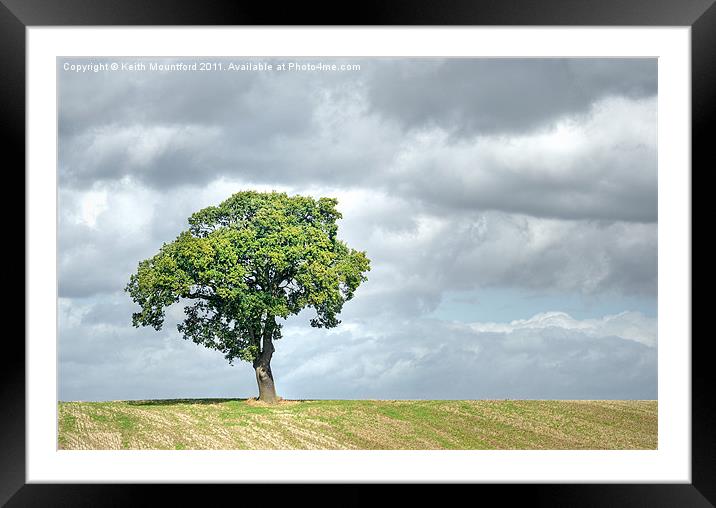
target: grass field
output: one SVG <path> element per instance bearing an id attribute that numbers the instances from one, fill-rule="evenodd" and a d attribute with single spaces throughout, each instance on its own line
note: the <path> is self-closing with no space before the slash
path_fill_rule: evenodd
<path id="1" fill-rule="evenodd" d="M 283 401 L 277 406 L 267 406 L 250 399 L 188 399 L 166 400 L 94 402 L 60 402 L 58 408 L 58 448 L 63 449 L 655 449 L 657 445 L 657 401 L 558 401 L 536 400 L 421 401 L 325 400 Z"/>

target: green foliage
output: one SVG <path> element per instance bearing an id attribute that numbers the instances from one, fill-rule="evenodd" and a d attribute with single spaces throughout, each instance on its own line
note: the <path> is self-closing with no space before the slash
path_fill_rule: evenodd
<path id="1" fill-rule="evenodd" d="M 336 210 L 337 200 L 332 198 L 313 198 L 274 192 L 264 193 L 250 191 L 236 193 L 218 206 L 207 207 L 189 217 L 189 229 L 181 233 L 172 243 L 164 244 L 156 255 L 139 263 L 137 272 L 131 276 L 126 290 L 142 310 L 133 314 L 133 326 L 150 326 L 161 329 L 167 307 L 178 302 L 190 303 L 185 307 L 185 320 L 177 326 L 184 338 L 223 352 L 228 360 L 255 361 L 261 349 L 261 340 L 278 340 L 281 336 L 281 326 L 275 319 L 297 314 L 305 307 L 317 311 L 310 324 L 315 327 L 334 327 L 340 323 L 337 317 L 346 301 L 350 300 L 370 269 L 370 262 L 365 253 L 351 249 L 337 238 L 337 221 L 342 215 Z"/>

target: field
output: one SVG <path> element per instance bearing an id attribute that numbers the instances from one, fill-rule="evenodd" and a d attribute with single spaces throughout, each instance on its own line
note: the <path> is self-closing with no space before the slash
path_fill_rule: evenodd
<path id="1" fill-rule="evenodd" d="M 58 449 L 571 449 L 655 449 L 657 445 L 657 401 L 640 401 L 459 400 L 455 401 L 430 400 L 424 401 L 329 400 L 284 401 L 272 407 L 251 399 L 186 399 L 168 400 L 94 402 L 60 402 L 58 406 Z"/>

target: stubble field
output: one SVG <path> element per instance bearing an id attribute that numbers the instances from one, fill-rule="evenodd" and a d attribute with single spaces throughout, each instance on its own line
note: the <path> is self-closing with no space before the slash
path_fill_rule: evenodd
<path id="1" fill-rule="evenodd" d="M 58 406 L 58 449 L 501 449 L 655 449 L 657 445 L 657 401 L 642 401 L 461 400 L 457 401 L 430 400 L 396 401 L 368 400 L 321 400 L 285 401 L 272 407 L 250 399 L 187 399 L 167 400 L 92 402 L 60 402 Z"/>

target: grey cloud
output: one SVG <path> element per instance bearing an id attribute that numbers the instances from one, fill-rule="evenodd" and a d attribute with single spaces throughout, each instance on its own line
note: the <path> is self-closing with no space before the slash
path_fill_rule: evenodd
<path id="1" fill-rule="evenodd" d="M 126 184 L 115 183 L 94 189 L 106 196 L 106 208 L 99 212 L 92 226 L 82 220 L 82 202 L 87 193 L 61 189 L 60 194 L 58 237 L 59 296 L 85 297 L 101 293 L 111 293 L 124 288 L 140 261 L 154 255 L 163 244 L 173 241 L 179 233 L 187 227 L 187 218 L 198 209 L 215 203 L 202 198 L 200 193 L 191 188 L 175 189 L 171 192 L 163 193 Z"/>
<path id="2" fill-rule="evenodd" d="M 654 222 L 657 218 L 656 100 L 631 101 L 616 99 L 595 104 L 588 113 L 575 118 L 565 118 L 550 128 L 524 135 L 509 137 L 490 136 L 453 142 L 442 139 L 439 131 L 427 136 L 392 168 L 390 180 L 403 195 L 413 196 L 427 204 L 452 209 L 489 209 L 547 217 L 571 219 L 594 219 Z"/>
<path id="3" fill-rule="evenodd" d="M 82 224 L 60 223 L 58 235 L 58 292 L 60 297 L 87 297 L 102 293 L 114 292 L 125 287 L 129 279 L 129 275 L 135 270 L 139 261 L 154 254 L 153 249 L 158 249 L 162 244 L 153 245 L 152 238 L 143 236 L 139 230 L 137 237 L 131 241 L 126 241 L 119 236 L 117 231 L 111 228 L 103 229 L 94 229 Z"/>
<path id="4" fill-rule="evenodd" d="M 653 224 L 594 221 L 564 221 L 493 212 L 426 211 L 420 203 L 362 191 L 342 196 L 327 189 L 313 189 L 315 195 L 339 195 L 339 207 L 344 214 L 339 233 L 352 247 L 367 251 L 373 263 L 369 279 L 362 287 L 353 312 L 366 314 L 387 312 L 416 316 L 436 309 L 444 292 L 503 286 L 553 292 L 575 292 L 587 295 L 614 292 L 630 295 L 657 296 L 657 226 Z M 138 196 L 131 185 L 116 185 L 107 190 L 107 209 L 98 215 L 94 227 L 77 221 L 73 217 L 84 194 L 65 192 L 60 214 L 59 245 L 59 288 L 61 296 L 85 296 L 122 289 L 138 262 L 154 254 L 163 243 L 172 241 L 186 226 L 186 218 L 196 210 L 217 202 L 232 192 L 247 187 L 226 182 L 221 188 L 205 190 L 180 189 L 164 193 L 145 190 Z M 307 189 L 297 188 L 291 192 L 309 193 Z"/>
<path id="5" fill-rule="evenodd" d="M 387 313 L 417 316 L 435 309 L 445 292 L 494 287 L 508 287 L 555 293 L 607 294 L 612 293 L 657 297 L 657 227 L 653 224 L 588 221 L 565 221 L 535 218 L 497 212 L 453 214 L 448 217 L 423 216 L 422 224 L 396 231 L 381 230 L 379 216 L 374 209 L 364 215 L 355 209 L 356 215 L 346 214 L 346 231 L 362 231 L 365 236 L 351 235 L 351 241 L 367 250 L 374 263 L 368 281 L 361 289 L 361 297 L 348 312 L 364 315 Z M 418 209 L 406 208 L 403 213 L 408 217 L 421 217 Z"/>
<path id="6" fill-rule="evenodd" d="M 238 393 L 251 394 L 256 379 L 227 364 L 220 352 L 212 351 L 181 339 L 170 317 L 162 331 L 157 332 L 150 328 L 135 329 L 131 325 L 131 314 L 135 309 L 125 294 L 106 294 L 90 299 L 62 299 L 59 316 L 59 400 L 103 400 L 198 397 L 236 397 Z"/>
<path id="7" fill-rule="evenodd" d="M 449 59 L 445 60 L 406 60 L 388 65 L 369 82 L 369 95 L 372 107 L 375 111 L 396 119 L 408 129 L 440 126 L 455 134 L 464 135 L 524 132 L 534 129 L 562 115 L 587 111 L 593 102 L 607 95 L 616 95 L 638 98 L 656 94 L 657 72 L 657 59 Z"/>
<path id="8" fill-rule="evenodd" d="M 552 328 L 537 331 L 505 333 L 476 333 L 463 326 L 419 320 L 389 328 L 376 336 L 353 342 L 345 333 L 343 338 L 302 336 L 286 355 L 276 354 L 276 370 L 284 375 L 283 383 L 288 396 L 326 398 L 340 397 L 411 398 L 548 398 L 565 399 L 656 398 L 656 349 L 616 337 L 586 337 L 578 331 Z"/>
<path id="9" fill-rule="evenodd" d="M 478 397 L 655 398 L 656 350 L 603 332 L 601 336 L 553 327 L 539 331 L 486 332 L 424 318 L 443 301 L 445 293 L 488 288 L 509 288 L 545 294 L 638 295 L 655 299 L 657 286 L 656 63 L 647 61 L 556 61 L 512 62 L 364 61 L 364 70 L 355 74 L 289 74 L 274 78 L 257 74 L 85 75 L 60 74 L 59 205 L 58 249 L 59 291 L 67 310 L 59 319 L 60 395 L 67 399 L 254 395 L 254 378 L 246 364 L 230 368 L 221 355 L 181 340 L 169 322 L 163 332 L 131 328 L 132 303 L 122 289 L 140 261 L 177 236 L 191 213 L 247 188 L 339 197 L 340 237 L 372 258 L 370 277 L 342 313 L 343 326 L 331 332 L 306 328 L 304 315 L 289 324 L 274 362 L 280 392 L 287 397 Z"/>
<path id="10" fill-rule="evenodd" d="M 284 339 L 278 342 L 274 368 L 279 391 L 286 398 L 542 398 L 592 399 L 627 398 L 647 399 L 656 398 L 656 349 L 621 337 L 586 335 L 579 330 L 553 327 L 505 332 L 478 332 L 469 326 L 422 319 L 407 321 L 383 320 L 346 321 L 340 328 L 329 331 L 306 327 L 303 319 L 292 319 L 286 328 Z M 230 367 L 220 354 L 183 340 L 169 323 L 162 332 L 110 324 L 116 317 L 100 323 L 92 313 L 92 307 L 106 305 L 98 311 L 108 315 L 129 316 L 132 306 L 114 296 L 88 303 L 79 316 L 71 317 L 71 304 L 61 312 L 60 373 L 60 400 L 196 397 L 249 397 L 255 395 L 255 382 L 250 366 L 242 362 Z"/>
<path id="11" fill-rule="evenodd" d="M 207 182 L 219 174 L 261 173 L 268 151 L 292 136 L 301 136 L 315 128 L 315 111 L 326 93 L 338 98 L 343 94 L 340 74 L 334 78 L 319 74 L 307 80 L 300 73 L 202 72 L 172 73 L 102 73 L 81 74 L 60 71 L 59 111 L 61 176 L 68 184 L 85 187 L 99 180 L 120 178 L 125 175 L 131 175 L 157 188 Z M 136 158 L 136 154 L 147 149 L 153 150 L 149 156 Z"/>
<path id="12" fill-rule="evenodd" d="M 365 70 L 355 74 L 263 74 L 259 73 L 115 74 L 110 82 L 104 74 L 81 75 L 61 73 L 60 126 L 69 125 L 59 141 L 60 180 L 65 187 L 87 188 L 100 182 L 130 177 L 139 184 L 163 190 L 179 186 L 202 186 L 221 176 L 256 183 L 312 184 L 386 189 L 422 201 L 425 206 L 491 209 L 548 217 L 656 221 L 656 107 L 653 98 L 655 63 L 647 60 L 622 61 L 598 60 L 467 60 L 361 61 Z M 401 80 L 413 80 L 426 96 L 406 109 L 422 116 L 421 105 L 432 104 L 447 115 L 445 121 L 426 121 L 405 133 L 388 105 L 400 103 L 399 96 L 379 108 L 370 94 L 404 88 Z M 581 96 L 580 102 L 570 101 L 568 93 L 559 106 L 529 93 L 517 94 L 547 111 L 536 124 L 499 101 L 501 92 L 534 82 L 558 96 L 568 90 Z M 484 116 L 478 110 L 489 105 L 509 119 L 515 114 L 523 128 L 507 136 L 498 129 L 469 130 L 463 125 Z M 473 83 L 482 91 L 481 79 L 493 83 L 487 104 L 450 91 L 454 83 Z M 467 130 L 470 134 L 453 139 L 455 129 Z M 611 97 L 622 97 L 605 105 L 598 101 Z"/>
<path id="13" fill-rule="evenodd" d="M 59 121 L 62 134 L 71 135 L 87 129 L 105 125 L 160 124 L 178 124 L 195 123 L 201 125 L 221 123 L 233 120 L 237 116 L 252 116 L 256 111 L 271 112 L 270 103 L 266 102 L 265 88 L 272 83 L 259 73 L 171 72 L 125 72 L 117 73 L 101 72 L 88 74 L 60 71 L 60 98 Z M 302 83 L 298 81 L 281 87 L 275 92 L 291 97 L 291 91 Z M 64 63 L 87 63 L 88 59 L 68 59 L 59 63 L 60 69 Z M 275 122 L 274 128 L 280 125 L 291 127 L 291 123 Z M 149 62 L 157 59 L 137 59 L 130 62 Z M 164 63 L 173 63 L 176 59 L 159 59 Z M 282 75 L 276 77 L 290 79 L 292 75 Z M 100 64 L 105 60 L 90 59 Z"/>

